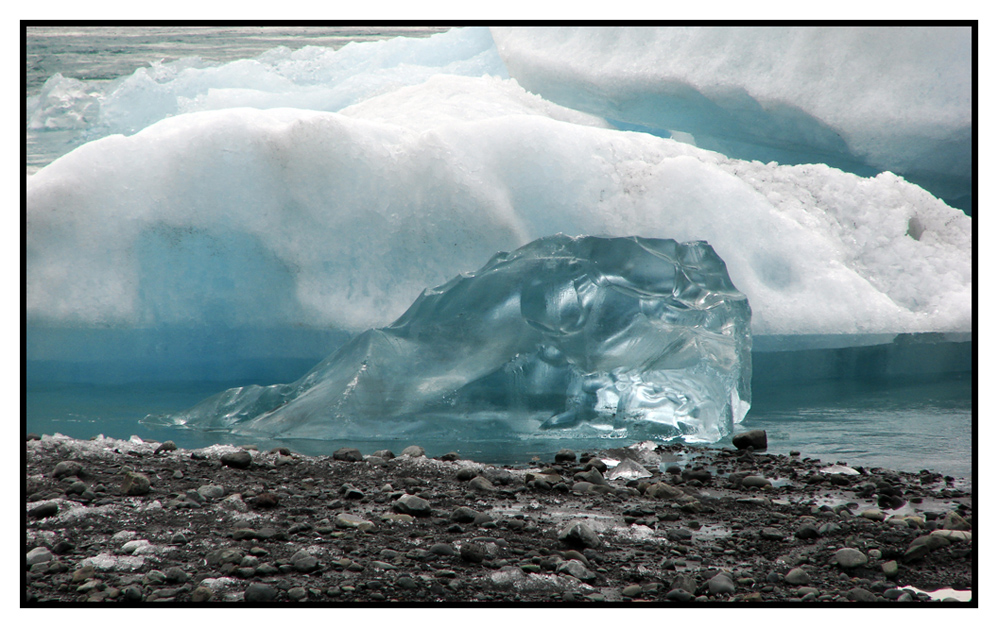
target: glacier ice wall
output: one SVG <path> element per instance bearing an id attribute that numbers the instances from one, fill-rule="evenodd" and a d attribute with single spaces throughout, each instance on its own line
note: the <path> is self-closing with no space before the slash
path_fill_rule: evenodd
<path id="1" fill-rule="evenodd" d="M 354 106 L 341 114 L 288 109 L 231 109 L 175 116 L 131 136 L 112 136 L 91 142 L 29 177 L 27 201 L 27 313 L 29 324 L 145 328 L 161 326 L 310 327 L 356 330 L 385 325 L 406 308 L 423 287 L 444 282 L 454 269 L 476 268 L 484 257 L 553 233 L 649 236 L 708 241 L 727 262 L 733 279 L 754 303 L 754 334 L 846 334 L 971 329 L 971 219 L 890 173 L 866 179 L 822 165 L 783 166 L 739 161 L 670 140 L 553 119 L 549 107 L 508 80 L 439 77 L 435 81 Z M 436 97 L 450 99 L 451 90 L 488 99 L 489 108 L 447 110 L 432 106 Z M 388 99 L 398 104 L 390 120 L 382 119 Z"/>
<path id="2" fill-rule="evenodd" d="M 493 36 L 510 75 L 527 89 L 557 103 L 613 119 L 627 126 L 695 140 L 698 145 L 733 157 L 785 163 L 824 163 L 865 175 L 888 170 L 924 185 L 937 195 L 969 205 L 972 168 L 971 96 L 972 44 L 970 27 L 623 27 L 493 28 Z"/>
<path id="3" fill-rule="evenodd" d="M 625 431 L 638 424 L 642 435 L 714 442 L 744 418 L 750 402 L 750 308 L 745 296 L 732 285 L 723 262 L 707 243 L 637 238 L 570 237 L 558 235 L 539 239 L 511 253 L 499 253 L 477 272 L 461 274 L 443 285 L 424 291 L 398 320 L 386 327 L 361 333 L 293 384 L 242 387 L 222 392 L 186 412 L 152 421 L 210 430 L 298 439 L 363 439 L 399 433 L 399 425 L 418 425 L 422 437 L 436 430 L 452 431 L 456 419 L 487 416 L 494 422 L 510 422 L 531 434 L 541 428 L 586 428 Z"/>
<path id="4" fill-rule="evenodd" d="M 25 271 L 28 363 L 76 361 L 76 373 L 95 374 L 91 362 L 120 360 L 116 373 L 139 378 L 169 366 L 170 377 L 202 378 L 219 370 L 218 355 L 270 361 L 284 349 L 307 361 L 315 330 L 335 345 L 344 333 L 386 326 L 426 287 L 442 283 L 458 269 L 475 269 L 489 256 L 555 233 L 707 240 L 728 264 L 730 276 L 754 304 L 754 335 L 878 334 L 971 330 L 971 219 L 922 189 L 888 172 L 865 178 L 822 164 L 786 165 L 740 160 L 648 133 L 611 129 L 605 119 L 529 93 L 508 75 L 488 29 L 457 29 L 428 38 L 352 45 L 339 49 L 274 50 L 261 58 L 214 66 L 186 59 L 125 77 L 100 90 L 86 83 L 29 103 L 30 124 L 73 127 L 91 141 L 27 178 Z M 941 121 L 960 119 L 939 103 Z"/>

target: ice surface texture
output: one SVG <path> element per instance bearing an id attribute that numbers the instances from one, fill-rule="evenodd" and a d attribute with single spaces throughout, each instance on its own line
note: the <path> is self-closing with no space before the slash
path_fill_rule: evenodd
<path id="1" fill-rule="evenodd" d="M 971 190 L 971 123 L 972 47 L 970 27 L 623 27 L 493 28 L 492 34 L 510 75 L 526 89 L 557 103 L 649 131 L 683 138 L 732 157 L 784 163 L 822 163 L 866 175 L 888 170 L 919 183 L 945 199 L 967 197 Z"/>
<path id="2" fill-rule="evenodd" d="M 570 237 L 559 235 L 539 239 L 511 253 L 498 253 L 479 272 L 463 274 L 436 288 L 424 291 L 406 312 L 390 326 L 361 333 L 295 383 L 265 387 L 254 386 L 228 390 L 169 420 L 177 425 L 289 438 L 368 438 L 397 434 L 398 425 L 419 424 L 421 436 L 470 416 L 532 428 L 573 428 L 585 423 L 593 430 L 622 430 L 644 423 L 642 434 L 715 442 L 743 418 L 750 404 L 750 305 L 728 278 L 725 264 L 707 243 L 639 238 Z"/>
<path id="3" fill-rule="evenodd" d="M 93 92 L 90 83 L 52 97 L 50 117 L 42 98 L 30 109 L 30 124 L 57 126 L 79 114 L 87 137 L 122 131 L 87 143 L 28 177 L 26 219 L 26 306 L 28 361 L 71 361 L 87 374 L 96 360 L 134 357 L 121 371 L 152 377 L 152 365 L 175 365 L 171 376 L 184 375 L 185 364 L 216 365 L 220 355 L 272 361 L 293 347 L 297 357 L 314 361 L 334 347 L 309 355 L 311 331 L 332 336 L 386 326 L 408 307 L 424 287 L 443 283 L 458 269 L 474 269 L 489 256 L 555 233 L 706 240 L 726 262 L 733 281 L 752 301 L 754 336 L 887 334 L 971 330 L 973 219 L 891 172 L 865 178 L 821 163 L 792 165 L 739 160 L 657 135 L 611 129 L 605 119 L 541 98 L 510 79 L 487 29 L 456 29 L 424 39 L 403 39 L 330 49 L 275 50 L 260 57 L 209 68 L 186 59 L 122 77 L 78 110 L 72 95 Z M 902 88 L 890 107 L 864 109 L 872 122 L 863 128 L 907 137 L 915 148 L 932 118 L 945 136 L 961 127 L 965 110 Z M 868 86 L 880 59 L 833 37 L 821 50 L 857 56 Z M 799 74 L 761 72 L 776 99 L 781 76 L 787 89 L 806 89 Z M 742 38 L 711 50 L 725 58 L 756 59 Z M 895 125 L 906 101 L 927 106 L 916 125 Z M 862 101 L 851 98 L 825 107 L 851 117 Z M 905 76 L 925 86 L 922 73 L 897 75 L 886 65 L 885 89 Z M 951 57 L 937 44 L 925 46 L 927 60 Z M 622 76 L 639 69 L 613 57 Z M 960 84 L 947 84 L 946 94 L 961 94 Z M 801 55 L 817 64 L 829 55 Z"/>

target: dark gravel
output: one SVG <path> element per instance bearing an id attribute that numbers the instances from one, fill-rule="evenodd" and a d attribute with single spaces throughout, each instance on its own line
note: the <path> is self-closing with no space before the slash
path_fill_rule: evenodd
<path id="1" fill-rule="evenodd" d="M 913 474 L 877 468 L 823 473 L 827 463 L 781 454 L 641 445 L 598 453 L 558 452 L 554 461 L 502 468 L 458 459 L 454 453 L 430 460 L 417 448 L 362 458 L 331 446 L 329 457 L 304 457 L 284 449 L 266 452 L 223 445 L 192 451 L 165 444 L 43 436 L 26 442 L 26 466 L 22 604 L 254 603 L 404 604 L 521 602 L 583 604 L 647 602 L 694 606 L 712 602 L 894 605 L 932 600 L 914 588 L 972 590 L 975 553 L 971 531 L 975 520 L 969 484 L 928 472 Z"/>

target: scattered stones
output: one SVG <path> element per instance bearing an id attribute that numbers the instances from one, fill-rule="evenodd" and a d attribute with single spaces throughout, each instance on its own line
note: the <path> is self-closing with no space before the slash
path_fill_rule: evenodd
<path id="1" fill-rule="evenodd" d="M 575 454 L 508 468 L 445 457 L 394 457 L 387 451 L 361 458 L 370 464 L 348 465 L 335 458 L 272 453 L 258 456 L 248 472 L 222 466 L 213 449 L 151 456 L 155 443 L 109 441 L 108 449 L 97 457 L 46 438 L 27 443 L 26 590 L 29 602 L 204 602 L 378 604 L 388 601 L 419 604 L 522 601 L 532 604 L 635 601 L 664 602 L 848 602 L 929 601 L 931 597 L 895 584 L 931 590 L 945 583 L 959 590 L 971 588 L 973 502 L 961 484 L 877 468 L 839 476 L 851 482 L 839 485 L 817 460 L 756 452 L 650 445 L 637 456 L 621 450 Z M 116 489 L 126 473 L 151 478 L 156 500 L 138 500 Z M 885 496 L 909 501 L 905 514 L 860 517 Z M 54 467 L 70 458 L 80 465 L 80 475 L 53 476 Z M 51 505 L 51 515 L 36 517 L 40 506 Z M 620 462 L 607 470 L 604 460 Z"/>

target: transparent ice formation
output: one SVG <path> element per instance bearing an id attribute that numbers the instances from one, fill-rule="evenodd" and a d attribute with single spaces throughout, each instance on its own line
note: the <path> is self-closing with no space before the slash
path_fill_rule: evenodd
<path id="1" fill-rule="evenodd" d="M 243 387 L 225 391 L 180 414 L 159 421 L 203 429 L 286 438 L 368 438 L 397 433 L 416 423 L 424 436 L 438 423 L 453 427 L 455 418 L 505 423 L 508 427 L 561 429 L 620 430 L 639 425 L 638 433 L 714 442 L 742 420 L 750 405 L 750 305 L 729 279 L 724 262 L 706 242 L 679 243 L 667 239 L 576 237 L 558 235 L 539 239 L 511 253 L 499 253 L 476 273 L 465 273 L 436 288 L 426 290 L 399 319 L 387 327 L 364 331 L 293 384 Z"/>

